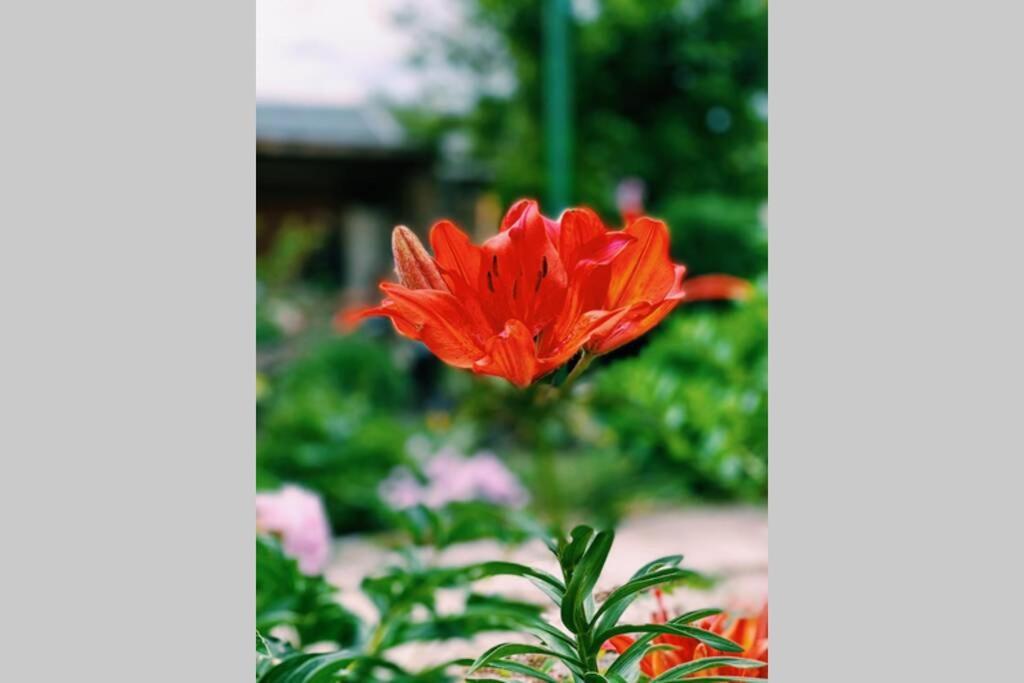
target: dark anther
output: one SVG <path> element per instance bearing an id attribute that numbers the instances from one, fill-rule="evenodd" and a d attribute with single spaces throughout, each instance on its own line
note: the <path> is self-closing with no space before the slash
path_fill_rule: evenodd
<path id="1" fill-rule="evenodd" d="M 548 272 L 548 264 L 546 256 L 544 256 L 542 262 L 542 277 L 546 276 Z"/>
<path id="2" fill-rule="evenodd" d="M 492 278 L 492 274 L 489 270 L 487 274 L 487 280 L 488 288 L 493 294 L 495 291 Z"/>
<path id="3" fill-rule="evenodd" d="M 512 291 L 512 298 L 515 300 L 517 296 L 518 277 L 514 281 Z"/>
<path id="4" fill-rule="evenodd" d="M 492 259 L 492 266 L 493 272 L 495 277 L 499 277 L 499 273 L 497 256 L 493 254 Z"/>
<path id="5" fill-rule="evenodd" d="M 539 270 L 536 280 L 535 284 L 534 291 L 537 292 L 543 280 L 543 273 Z"/>

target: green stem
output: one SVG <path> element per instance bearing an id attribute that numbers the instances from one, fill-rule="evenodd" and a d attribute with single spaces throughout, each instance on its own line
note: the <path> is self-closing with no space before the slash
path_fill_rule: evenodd
<path id="1" fill-rule="evenodd" d="M 587 633 L 581 633 L 576 637 L 577 647 L 577 653 L 585 668 L 585 672 L 591 672 L 598 673 L 598 668 L 595 654 L 590 652 L 590 640 L 593 634 Z"/>
<path id="2" fill-rule="evenodd" d="M 380 649 L 383 639 L 386 634 L 386 626 L 391 616 L 387 614 L 381 614 L 379 622 L 374 629 L 368 642 L 365 652 L 366 656 L 374 657 L 380 654 Z M 362 665 L 365 663 L 359 659 L 349 664 L 346 670 L 354 675 L 364 673 Z"/>
<path id="3" fill-rule="evenodd" d="M 556 456 L 554 451 L 542 433 L 538 432 L 535 441 L 535 458 L 537 466 L 538 484 L 538 490 L 542 499 L 542 506 L 551 523 L 560 531 L 564 526 L 564 515 L 563 494 L 559 481 Z"/>
<path id="4" fill-rule="evenodd" d="M 559 532 L 564 528 L 565 516 L 564 492 L 559 482 L 556 455 L 544 432 L 543 421 L 550 412 L 558 410 L 561 403 L 568 399 L 570 389 L 597 356 L 584 351 L 562 384 L 557 388 L 542 384 L 534 399 L 534 404 L 537 411 L 532 437 L 535 454 L 538 493 L 540 494 L 542 507 L 551 522 Z"/>
<path id="5" fill-rule="evenodd" d="M 598 355 L 583 351 L 581 356 L 559 389 L 560 398 L 568 395 L 568 391 L 571 387 L 589 366 Z"/>
<path id="6" fill-rule="evenodd" d="M 370 656 L 375 656 L 379 654 L 380 647 L 386 631 L 386 621 L 383 617 L 375 629 L 368 644 L 367 651 Z"/>

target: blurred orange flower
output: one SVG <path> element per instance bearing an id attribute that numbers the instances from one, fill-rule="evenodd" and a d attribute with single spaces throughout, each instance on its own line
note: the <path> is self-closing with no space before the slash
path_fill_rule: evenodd
<path id="1" fill-rule="evenodd" d="M 369 316 L 387 316 L 400 334 L 424 343 L 443 362 L 481 374 L 499 376 L 522 388 L 567 362 L 582 349 L 593 354 L 604 354 L 648 332 L 681 302 L 703 299 L 744 297 L 750 288 L 745 281 L 727 276 L 703 276 L 684 282 L 685 267 L 671 262 L 668 230 L 664 223 L 647 217 L 636 218 L 623 230 L 608 230 L 594 212 L 586 208 L 566 210 L 557 222 L 543 216 L 534 200 L 521 200 L 511 207 L 501 223 L 499 234 L 476 246 L 451 221 L 439 221 L 430 231 L 432 258 L 412 231 L 401 225 L 394 230 L 392 244 L 399 283 L 381 283 L 385 297 L 380 305 L 340 314 L 338 321 L 349 328 Z"/>
<path id="2" fill-rule="evenodd" d="M 672 634 L 659 635 L 652 641 L 656 645 L 670 646 L 665 649 L 655 650 L 646 655 L 641 663 L 641 670 L 649 677 L 657 676 L 681 664 L 713 656 L 736 656 L 765 662 L 765 667 L 752 669 L 723 666 L 696 672 L 690 675 L 697 677 L 725 676 L 763 678 L 768 676 L 768 607 L 767 602 L 756 616 L 732 617 L 723 613 L 700 621 L 697 626 L 732 640 L 743 648 L 743 653 L 724 653 L 694 639 Z M 631 636 L 615 636 L 605 646 L 621 654 L 635 641 Z M 669 617 L 662 603 L 660 591 L 656 591 L 660 609 L 651 616 L 654 623 L 666 623 Z"/>

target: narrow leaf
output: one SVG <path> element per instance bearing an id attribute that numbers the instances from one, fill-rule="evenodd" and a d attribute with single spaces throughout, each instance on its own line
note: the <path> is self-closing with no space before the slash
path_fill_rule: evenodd
<path id="1" fill-rule="evenodd" d="M 574 571 L 569 585 L 566 589 L 561 606 L 561 618 L 566 627 L 576 634 L 586 631 L 587 619 L 584 604 L 595 586 L 606 561 L 614 538 L 614 531 L 603 531 L 598 533 Z"/>
<path id="2" fill-rule="evenodd" d="M 666 683 L 683 680 L 690 674 L 709 669 L 726 666 L 738 668 L 763 668 L 767 666 L 765 662 L 753 659 L 730 657 L 707 657 L 678 665 L 664 672 L 652 680 L 651 683 Z"/>
<path id="3" fill-rule="evenodd" d="M 555 658 L 577 669 L 582 669 L 582 665 L 579 660 L 539 646 L 516 643 L 505 643 L 494 646 L 478 657 L 467 673 L 472 674 L 494 661 L 510 656 L 522 654 L 537 654 Z"/>
<path id="4" fill-rule="evenodd" d="M 684 580 L 701 576 L 695 572 L 672 567 L 658 570 L 633 579 L 611 593 L 594 616 L 592 624 L 597 624 L 601 616 L 607 613 L 608 617 L 600 622 L 598 630 L 602 630 L 613 625 L 640 593 L 661 584 Z"/>

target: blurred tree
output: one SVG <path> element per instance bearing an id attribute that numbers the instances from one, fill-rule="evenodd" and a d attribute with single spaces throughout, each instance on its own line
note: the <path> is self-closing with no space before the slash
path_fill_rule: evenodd
<path id="1" fill-rule="evenodd" d="M 572 201 L 592 206 L 610 220 L 618 217 L 614 202 L 615 186 L 625 177 L 640 177 L 646 185 L 650 213 L 685 222 L 691 211 L 679 201 L 698 194 L 705 198 L 702 207 L 715 209 L 715 196 L 740 199 L 755 206 L 766 197 L 767 7 L 766 0 L 574 0 L 571 45 L 574 121 Z M 426 63 L 441 56 L 449 66 L 477 78 L 477 100 L 465 115 L 448 115 L 427 125 L 423 116 L 407 114 L 406 121 L 417 121 L 420 131 L 462 130 L 471 139 L 475 155 L 493 168 L 497 190 L 506 204 L 521 196 L 543 197 L 547 183 L 543 153 L 542 0 L 461 0 L 467 30 L 438 30 L 429 17 L 405 13 L 403 19 L 420 30 L 418 61 Z M 749 226 L 749 212 L 726 209 L 715 217 L 702 213 L 702 224 L 737 232 L 736 219 Z M 501 71 L 511 73 L 514 87 L 502 86 Z M 764 269 L 763 259 L 759 268 L 744 267 L 746 276 Z"/>

